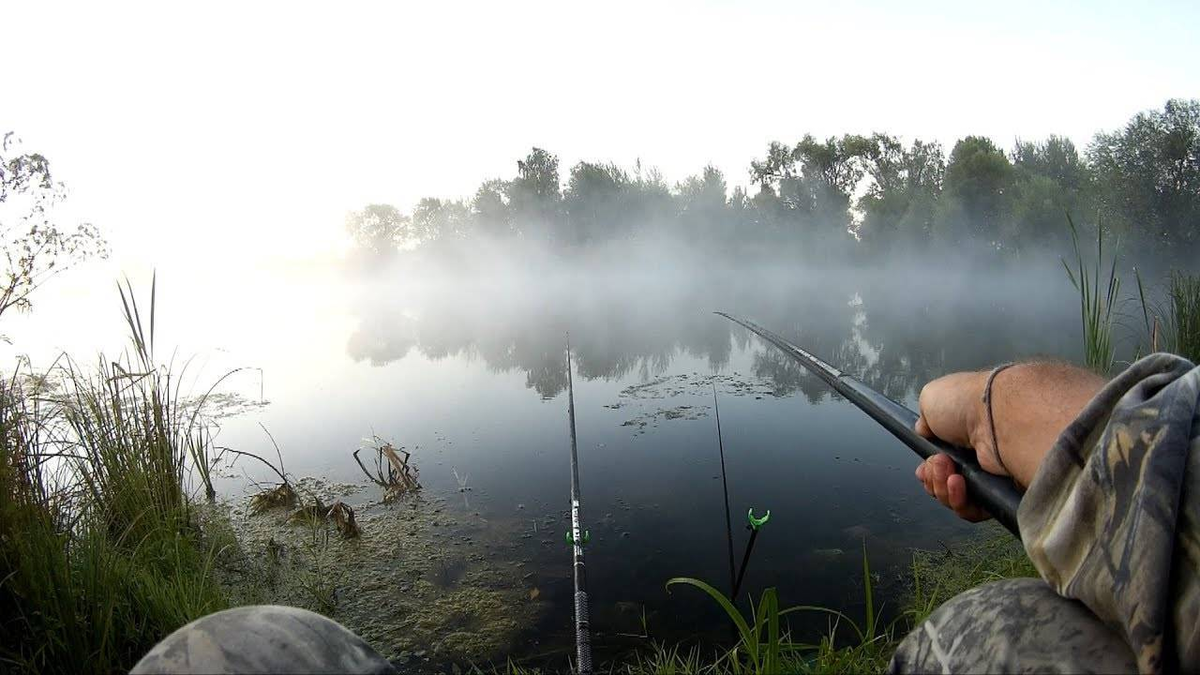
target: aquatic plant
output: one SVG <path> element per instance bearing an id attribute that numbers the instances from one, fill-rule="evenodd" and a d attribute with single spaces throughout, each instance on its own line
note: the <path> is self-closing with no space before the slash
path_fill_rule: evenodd
<path id="1" fill-rule="evenodd" d="M 210 573 L 216 550 L 200 528 L 190 501 L 195 461 L 207 461 L 210 441 L 197 406 L 183 406 L 178 377 L 153 361 L 154 287 L 146 325 L 127 281 L 120 293 L 132 346 L 119 360 L 102 360 L 95 371 L 87 372 L 64 356 L 43 376 L 34 376 L 20 365 L 0 387 L 0 662 L 8 672 L 81 672 L 126 670 L 162 637 L 182 624 L 225 606 L 225 597 Z M 207 466 L 200 473 L 208 491 Z"/>
<path id="2" fill-rule="evenodd" d="M 409 464 L 411 454 L 402 447 L 397 448 L 376 436 L 370 439 L 369 447 L 376 452 L 374 460 L 374 473 L 368 470 L 358 455 L 364 448 L 357 449 L 351 454 L 368 479 L 384 489 L 384 500 L 389 501 L 407 492 L 419 490 L 418 471 L 415 466 Z M 403 459 L 398 455 L 403 453 Z"/>
<path id="3" fill-rule="evenodd" d="M 333 614 L 338 604 L 338 586 L 346 574 L 345 570 L 334 563 L 331 558 L 329 531 L 320 517 L 314 517 L 307 520 L 310 531 L 301 548 L 301 553 L 309 561 L 297 573 L 297 580 L 311 610 L 328 616 Z"/>
<path id="4" fill-rule="evenodd" d="M 878 625 L 873 593 L 872 579 L 864 541 L 863 550 L 863 579 L 866 609 L 865 621 L 862 626 L 841 612 L 824 607 L 803 605 L 780 609 L 775 587 L 766 589 L 749 616 L 745 616 L 728 597 L 707 583 L 690 577 L 676 577 L 667 582 L 668 591 L 675 584 L 689 585 L 704 591 L 723 609 L 735 627 L 739 642 L 713 665 L 719 673 L 722 660 L 732 673 L 829 672 L 861 672 L 882 670 L 890 658 L 893 644 L 891 627 L 882 631 Z M 793 642 L 781 619 L 795 612 L 813 612 L 829 614 L 833 619 L 829 633 L 814 645 Z M 838 628 L 844 623 L 852 629 L 855 638 L 850 646 L 838 646 Z"/>
<path id="5" fill-rule="evenodd" d="M 1200 358 L 1200 276 L 1174 271 L 1169 275 L 1165 291 L 1165 298 L 1161 303 L 1149 300 L 1140 274 L 1135 270 L 1139 297 L 1148 345 L 1144 348 L 1139 344 L 1139 353 L 1165 351 L 1177 354 L 1197 363 Z"/>
<path id="6" fill-rule="evenodd" d="M 1200 275 L 1191 275 L 1175 271 L 1170 277 L 1169 288 L 1172 346 L 1173 352 L 1196 363 L 1200 363 Z"/>
<path id="7" fill-rule="evenodd" d="M 1060 259 L 1071 283 L 1079 294 L 1081 319 L 1084 338 L 1084 359 L 1087 367 L 1101 374 L 1107 374 L 1112 368 L 1115 358 L 1113 332 L 1121 280 L 1116 272 L 1119 244 L 1112 254 L 1106 281 L 1102 275 L 1104 265 L 1104 230 L 1101 224 L 1097 226 L 1097 251 L 1094 269 L 1089 267 L 1080 248 L 1078 230 L 1069 213 L 1067 217 L 1075 259 L 1075 269 L 1064 259 Z"/>

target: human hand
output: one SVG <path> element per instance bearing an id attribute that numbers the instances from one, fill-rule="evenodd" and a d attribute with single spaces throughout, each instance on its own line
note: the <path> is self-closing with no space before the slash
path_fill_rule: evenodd
<path id="1" fill-rule="evenodd" d="M 978 431 L 981 420 L 986 413 L 983 409 L 981 400 L 987 373 L 966 372 L 948 375 L 930 382 L 922 389 L 920 396 L 920 414 L 915 427 L 917 432 L 927 438 L 936 438 L 961 447 L 978 449 L 979 444 L 990 444 L 990 439 L 982 440 Z M 940 454 L 929 458 L 917 467 L 914 475 L 922 482 L 926 492 L 963 519 L 973 523 L 992 517 L 969 499 L 965 480 L 956 470 L 954 463 L 948 455 Z M 981 453 L 979 460 L 985 470 L 1003 475 L 1003 468 L 991 461 L 991 452 Z"/>
<path id="2" fill-rule="evenodd" d="M 948 455 L 939 454 L 930 457 L 919 465 L 915 472 L 917 479 L 921 481 L 927 493 L 935 498 L 961 518 L 970 522 L 978 522 L 992 518 L 989 514 L 970 500 L 967 491 L 965 480 L 962 475 L 957 473 L 953 462 Z"/>
<path id="3" fill-rule="evenodd" d="M 991 371 L 954 373 L 929 382 L 920 393 L 920 415 L 914 429 L 927 438 L 935 437 L 954 445 L 974 450 L 981 468 L 990 473 L 1012 477 L 1018 487 L 1025 488 L 1032 483 L 1045 456 L 1063 431 L 1105 384 L 1104 379 L 1086 370 L 1066 364 L 1051 362 L 1026 362 L 998 371 L 992 382 L 990 417 L 982 398 Z M 974 521 L 987 516 L 968 500 L 964 478 L 957 474 L 949 457 L 940 455 L 927 460 L 915 471 L 927 492 L 961 517 Z"/>

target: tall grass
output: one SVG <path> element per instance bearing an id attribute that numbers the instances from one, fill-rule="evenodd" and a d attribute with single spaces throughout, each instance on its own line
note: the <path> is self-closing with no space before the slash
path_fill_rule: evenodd
<path id="1" fill-rule="evenodd" d="M 1190 275 L 1175 271 L 1170 277 L 1168 294 L 1170 301 L 1170 325 L 1173 351 L 1195 363 L 1200 363 L 1200 275 Z"/>
<path id="2" fill-rule="evenodd" d="M 1084 357 L 1087 367 L 1101 374 L 1110 373 L 1115 361 L 1115 351 L 1113 339 L 1113 330 L 1120 290 L 1121 278 L 1116 274 L 1117 250 L 1113 252 L 1107 275 L 1103 275 L 1104 261 L 1104 231 L 1102 225 L 1097 227 L 1096 259 L 1094 268 L 1089 267 L 1080 248 L 1078 229 L 1068 213 L 1068 224 L 1070 229 L 1074 255 L 1074 269 L 1065 259 L 1061 259 L 1070 281 L 1079 294 L 1081 320 L 1084 336 Z"/>
<path id="3" fill-rule="evenodd" d="M 1167 351 L 1184 357 L 1197 364 L 1200 357 L 1200 276 L 1174 271 L 1169 275 L 1164 291 L 1165 297 L 1159 302 L 1149 298 L 1140 274 L 1137 274 L 1138 296 L 1141 306 L 1148 345 L 1139 346 L 1139 352 Z"/>
<path id="4" fill-rule="evenodd" d="M 690 577 L 676 577 L 667 582 L 668 588 L 679 583 L 701 589 L 722 608 L 736 628 L 738 642 L 734 647 L 699 672 L 743 674 L 881 672 L 890 660 L 894 645 L 892 627 L 881 629 L 877 622 L 872 579 L 864 541 L 863 554 L 863 579 L 866 609 L 863 623 L 858 623 L 842 612 L 823 607 L 803 605 L 780 609 L 776 590 L 770 587 L 763 592 L 757 605 L 749 616 L 744 615 L 728 597 L 707 583 Z M 797 643 L 792 640 L 783 620 L 787 615 L 799 612 L 815 612 L 829 615 L 832 620 L 830 631 L 816 644 Z M 850 645 L 845 645 L 838 637 L 838 629 L 847 626 L 851 634 Z M 677 665 L 691 664 L 693 660 L 671 659 Z"/>
<path id="5" fill-rule="evenodd" d="M 207 457 L 207 437 L 194 406 L 184 406 L 170 372 L 157 366 L 153 357 L 153 290 L 147 331 L 129 285 L 122 292 L 124 315 L 131 334 L 132 348 L 118 361 L 104 361 L 90 374 L 64 357 L 44 376 L 36 376 L 20 365 L 0 387 L 0 670 L 21 672 L 107 672 L 128 669 L 158 640 L 180 625 L 225 606 L 224 596 L 209 571 L 215 554 L 198 527 L 190 506 L 192 458 Z"/>

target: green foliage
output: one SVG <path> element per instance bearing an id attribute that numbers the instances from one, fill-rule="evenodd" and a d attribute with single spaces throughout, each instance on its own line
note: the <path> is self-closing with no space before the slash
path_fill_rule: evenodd
<path id="1" fill-rule="evenodd" d="M 1171 99 L 1162 110 L 1139 113 L 1120 131 L 1097 134 L 1087 151 L 1088 161 L 1095 175 L 1097 197 L 1106 219 L 1116 224 L 1118 231 L 1137 231 L 1143 234 L 1157 254 L 1181 261 L 1194 252 L 1194 246 L 1200 238 L 1200 129 L 1200 100 Z"/>
<path id="2" fill-rule="evenodd" d="M 461 238 L 467 235 L 470 225 L 470 209 L 466 204 L 460 201 L 443 200 L 434 198 L 423 198 L 414 209 L 411 220 L 413 236 L 422 243 L 433 242 L 443 238 Z"/>
<path id="3" fill-rule="evenodd" d="M 584 243 L 612 236 L 618 228 L 628 224 L 633 198 L 630 178 L 626 172 L 612 164 L 597 164 L 581 162 L 572 168 L 564 202 L 571 230 L 572 243 Z"/>
<path id="4" fill-rule="evenodd" d="M 126 296 L 125 313 L 134 347 L 125 359 L 101 365 L 97 374 L 90 377 L 65 360 L 47 377 L 12 376 L 0 390 L 0 598 L 0 660 L 10 672 L 109 672 L 127 669 L 161 638 L 185 623 L 225 606 L 224 596 L 209 572 L 216 553 L 203 537 L 189 505 L 188 465 L 195 443 L 207 441 L 198 431 L 196 409 L 183 406 L 169 372 L 158 369 L 152 358 L 153 307 L 147 332 L 135 301 Z"/>
<path id="5" fill-rule="evenodd" d="M 1067 215 L 1075 258 L 1075 269 L 1062 258 L 1062 263 L 1070 281 L 1079 294 L 1081 318 L 1084 340 L 1084 356 L 1086 366 L 1098 373 L 1103 374 L 1110 372 L 1115 361 L 1115 350 L 1113 340 L 1113 332 L 1121 280 L 1116 272 L 1117 254 L 1113 253 L 1106 278 L 1102 274 L 1104 263 L 1104 231 L 1102 227 L 1097 227 L 1097 252 L 1094 267 L 1088 265 L 1079 246 L 1078 231 L 1073 220 Z"/>
<path id="6" fill-rule="evenodd" d="M 92 257 L 107 257 L 107 246 L 97 228 L 87 223 L 78 224 L 74 229 L 66 229 L 53 221 L 54 209 L 66 196 L 65 186 L 53 179 L 48 158 L 36 153 L 20 153 L 13 132 L 6 132 L 0 141 L 0 240 L 5 266 L 0 273 L 0 316 L 8 309 L 26 310 L 30 308 L 30 295 L 49 278 L 74 264 Z"/>
<path id="7" fill-rule="evenodd" d="M 748 166 L 752 190 L 733 185 L 712 165 L 670 187 L 656 170 L 643 171 L 640 159 L 632 170 L 611 163 L 583 161 L 573 166 L 563 186 L 558 157 L 536 146 L 516 164 L 515 177 L 485 181 L 468 202 L 423 199 L 410 220 L 392 206 L 374 205 L 351 217 L 350 229 L 365 250 L 389 252 L 431 242 L 468 242 L 473 237 L 503 237 L 569 248 L 637 237 L 646 233 L 673 232 L 710 249 L 786 247 L 814 258 L 858 250 L 878 254 L 933 249 L 933 255 L 1023 256 L 1066 244 L 1060 221 L 1062 212 L 1085 216 L 1080 225 L 1092 228 L 1101 216 L 1126 241 L 1154 255 L 1168 254 L 1180 262 L 1200 246 L 1200 100 L 1172 100 L 1161 110 L 1137 114 L 1122 131 L 1098 134 L 1083 157 L 1070 139 L 1052 135 L 1041 141 L 1020 141 L 1006 154 L 991 139 L 972 135 L 957 141 L 947 159 L 940 144 L 916 139 L 907 144 L 888 134 L 830 136 L 821 140 L 808 133 L 793 145 L 774 141 Z"/>
<path id="8" fill-rule="evenodd" d="M 1003 579 L 1039 576 L 1021 543 L 998 526 L 993 523 L 979 526 L 985 529 L 979 536 L 943 551 L 914 551 L 912 566 L 912 586 L 905 613 L 911 626 L 915 626 L 924 621 L 933 611 L 958 594 L 986 583 Z"/>
<path id="9" fill-rule="evenodd" d="M 855 671 L 882 671 L 890 659 L 892 648 L 892 629 L 880 630 L 876 620 L 872 579 L 864 541 L 863 552 L 863 578 L 866 607 L 865 623 L 860 625 L 841 612 L 817 606 L 796 606 L 780 610 L 775 588 L 765 589 L 752 615 L 744 616 L 726 596 L 705 582 L 690 577 L 678 577 L 667 581 L 667 587 L 677 584 L 691 585 L 703 591 L 723 609 L 737 631 L 738 643 L 714 663 L 709 671 L 684 671 L 689 672 L 729 672 L 734 674 L 815 673 Z M 792 642 L 782 618 L 795 612 L 815 612 L 827 614 L 835 620 L 829 632 L 816 646 Z M 837 629 L 844 624 L 849 626 L 855 636 L 849 646 L 838 646 Z M 677 665 L 692 665 L 692 661 L 667 658 L 667 662 Z"/>
<path id="10" fill-rule="evenodd" d="M 1148 343 L 1139 347 L 1139 352 L 1166 351 L 1182 356 L 1195 363 L 1200 362 L 1200 276 L 1173 271 L 1167 280 L 1165 301 L 1160 303 L 1149 301 L 1140 273 L 1135 270 L 1144 325 Z"/>
<path id="11" fill-rule="evenodd" d="M 1169 291 L 1171 314 L 1172 351 L 1188 359 L 1194 363 L 1200 363 L 1200 276 L 1174 272 L 1170 279 Z"/>
<path id="12" fill-rule="evenodd" d="M 1012 167 L 1007 157 L 989 138 L 969 136 L 957 142 L 950 155 L 946 168 L 944 182 L 944 202 L 941 217 L 941 232 L 953 240 L 969 237 L 984 242 L 997 243 L 1000 237 L 1002 224 L 1010 206 L 1009 190 L 1013 175 Z"/>
<path id="13" fill-rule="evenodd" d="M 1064 213 L 1079 213 L 1086 208 L 1086 192 L 1090 178 L 1087 168 L 1072 142 L 1062 137 L 1050 136 L 1045 142 L 1018 142 L 1012 153 L 1014 173 L 1012 187 L 1011 211 L 1004 224 L 1004 240 L 1009 247 L 1016 249 L 1035 249 L 1060 243 L 1064 237 L 1061 222 Z"/>
<path id="14" fill-rule="evenodd" d="M 416 233 L 408 216 L 401 213 L 396 207 L 385 204 L 372 204 L 347 216 L 346 229 L 354 241 L 360 248 L 377 256 L 387 256 L 395 253 L 401 245 L 416 241 Z"/>
<path id="15" fill-rule="evenodd" d="M 866 156 L 866 164 L 870 183 L 866 193 L 859 202 L 864 218 L 859 233 L 867 244 L 878 249 L 889 248 L 903 241 L 918 243 L 927 241 L 932 231 L 938 198 L 940 194 L 945 170 L 945 160 L 940 144 L 924 142 L 918 139 L 906 148 L 897 138 L 882 134 L 875 134 Z"/>

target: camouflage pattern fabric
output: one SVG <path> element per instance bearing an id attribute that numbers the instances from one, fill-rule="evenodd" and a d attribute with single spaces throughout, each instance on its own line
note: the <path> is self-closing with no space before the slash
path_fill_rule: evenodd
<path id="1" fill-rule="evenodd" d="M 180 628 L 159 643 L 135 665 L 131 672 L 135 675 L 157 673 L 348 673 L 372 674 L 395 673 L 393 666 L 356 635 L 333 620 L 299 608 L 267 605 L 241 607 L 211 614 Z"/>
<path id="2" fill-rule="evenodd" d="M 1063 433 L 1047 455 L 1021 505 L 1017 518 L 1026 550 L 1044 580 L 1008 580 L 963 593 L 942 606 L 900 644 L 891 664 L 891 672 L 1173 672 L 1200 668 L 1200 584 L 1197 577 L 1200 548 L 1200 456 L 1200 368 L 1179 357 L 1157 353 L 1140 360 L 1107 384 Z"/>

